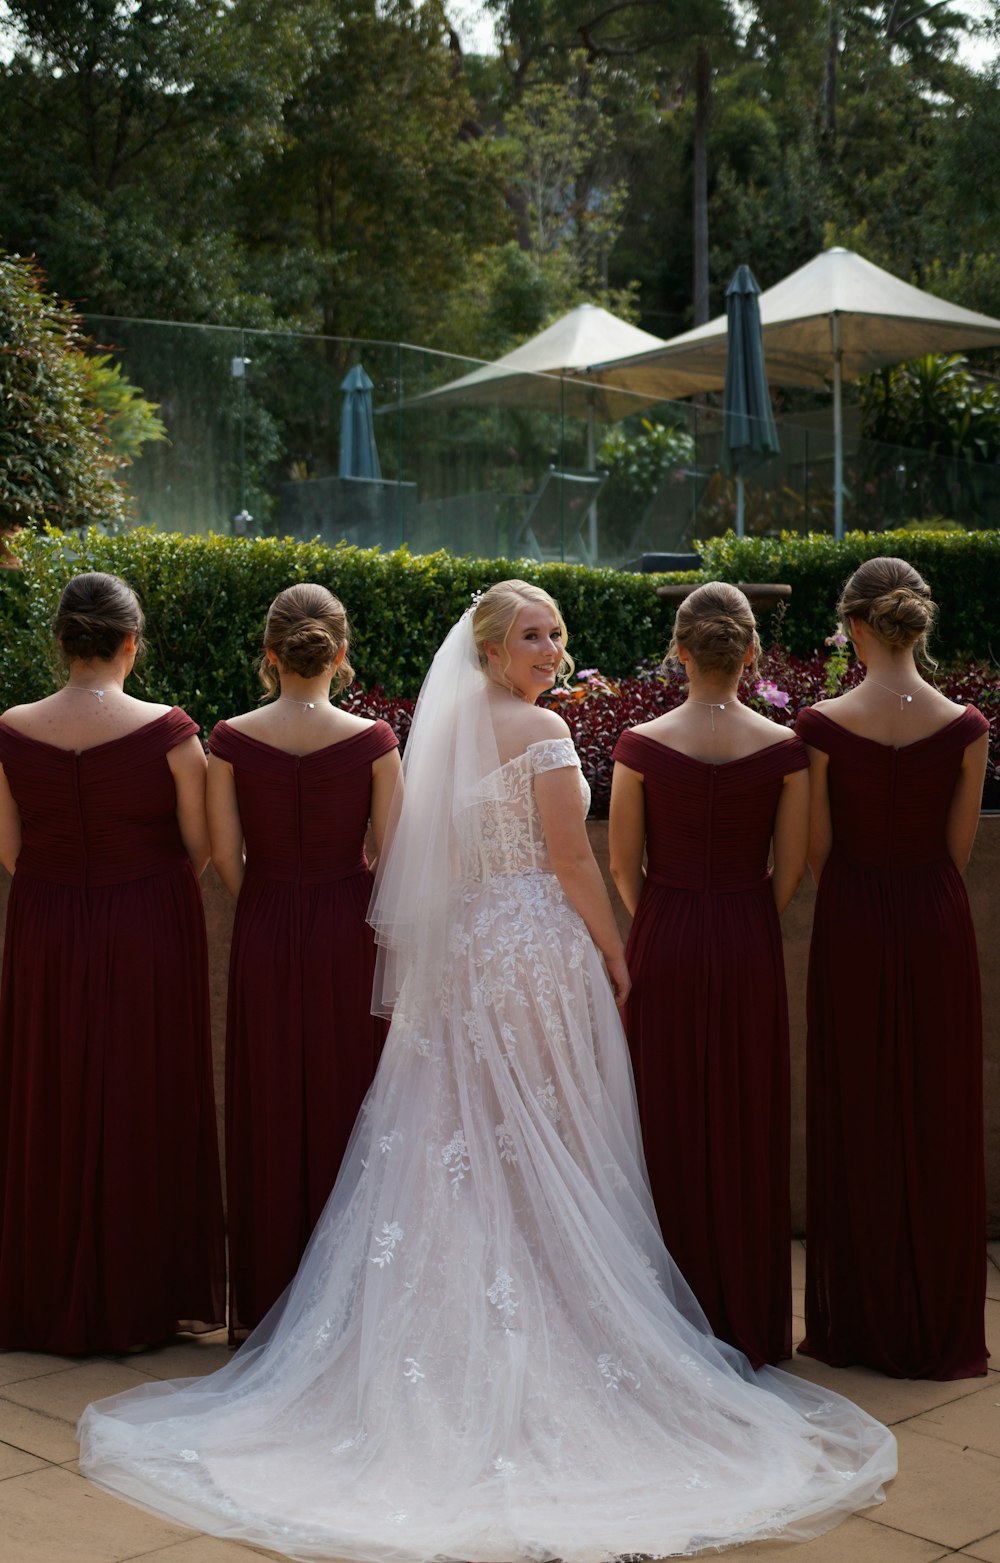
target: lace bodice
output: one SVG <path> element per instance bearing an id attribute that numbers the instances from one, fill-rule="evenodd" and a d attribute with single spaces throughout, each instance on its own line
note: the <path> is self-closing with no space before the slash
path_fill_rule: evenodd
<path id="1" fill-rule="evenodd" d="M 529 745 L 524 753 L 510 760 L 483 783 L 483 799 L 476 807 L 476 817 L 467 821 L 464 832 L 460 826 L 463 855 L 463 878 L 476 880 L 527 873 L 552 871 L 534 795 L 533 780 L 538 773 L 572 766 L 577 768 L 582 802 L 586 811 L 590 801 L 590 788 L 580 772 L 580 761 L 570 738 L 544 739 Z"/>

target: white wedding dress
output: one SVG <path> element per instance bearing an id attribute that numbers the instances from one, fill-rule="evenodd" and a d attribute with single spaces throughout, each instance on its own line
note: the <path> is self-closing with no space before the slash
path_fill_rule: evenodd
<path id="1" fill-rule="evenodd" d="M 589 1563 L 628 1556 L 678 1556 L 768 1537 L 806 1538 L 877 1500 L 896 1467 L 893 1436 L 848 1401 L 774 1369 L 753 1373 L 741 1355 L 716 1340 L 662 1244 L 646 1184 L 627 1047 L 600 956 L 549 867 L 532 787 L 535 772 L 579 764 L 568 739 L 538 742 L 487 778 L 463 828 L 440 982 L 404 981 L 380 1068 L 363 1109 L 339 1179 L 290 1290 L 226 1368 L 208 1378 L 148 1385 L 90 1407 L 81 1421 L 82 1468 L 91 1479 L 141 1504 L 219 1536 L 245 1540 L 303 1559 L 452 1560 L 497 1563 L 524 1558 Z"/>

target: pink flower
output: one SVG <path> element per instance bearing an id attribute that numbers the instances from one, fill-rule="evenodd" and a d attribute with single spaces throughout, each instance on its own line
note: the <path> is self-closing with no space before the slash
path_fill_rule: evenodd
<path id="1" fill-rule="evenodd" d="M 843 647 L 847 645 L 847 637 L 843 632 L 839 630 L 831 636 L 826 637 L 825 644 L 829 646 Z"/>
<path id="2" fill-rule="evenodd" d="M 779 709 L 783 709 L 788 706 L 791 697 L 788 692 L 781 690 L 771 680 L 759 680 L 755 687 L 756 693 L 767 703 Z"/>

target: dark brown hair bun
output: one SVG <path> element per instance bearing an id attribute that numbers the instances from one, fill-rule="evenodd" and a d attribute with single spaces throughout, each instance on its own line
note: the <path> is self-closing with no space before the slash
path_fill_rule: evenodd
<path id="1" fill-rule="evenodd" d="M 74 577 L 68 582 L 62 594 L 53 623 L 53 630 L 65 661 L 107 661 L 116 655 L 128 635 L 135 633 L 137 650 L 141 649 L 144 616 L 136 595 L 124 580 L 116 576 L 101 572 L 89 572 Z"/>

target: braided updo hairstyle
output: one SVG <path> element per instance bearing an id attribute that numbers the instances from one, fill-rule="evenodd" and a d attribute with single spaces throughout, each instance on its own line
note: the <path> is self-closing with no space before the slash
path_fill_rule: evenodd
<path id="1" fill-rule="evenodd" d="M 866 561 L 848 579 L 836 608 L 844 632 L 849 633 L 848 620 L 853 618 L 865 624 L 881 643 L 893 649 L 906 650 L 914 647 L 927 658 L 927 640 L 937 618 L 937 607 L 931 597 L 930 589 L 918 572 L 904 560 L 893 557 L 876 557 Z"/>
<path id="2" fill-rule="evenodd" d="M 144 616 L 137 597 L 129 585 L 119 577 L 102 572 L 90 572 L 72 577 L 63 591 L 53 622 L 53 632 L 59 644 L 62 660 L 67 664 L 75 660 L 90 661 L 108 661 L 116 655 L 128 635 L 135 634 L 137 651 L 141 650 Z"/>
<path id="3" fill-rule="evenodd" d="M 689 651 L 699 671 L 734 674 L 742 669 L 747 651 L 752 648 L 753 654 L 749 669 L 752 674 L 756 673 L 761 648 L 755 619 L 747 597 L 733 584 L 726 582 L 709 582 L 697 588 L 681 602 L 675 617 L 672 636 L 665 661 L 680 665 L 678 649 L 682 644 Z"/>
<path id="4" fill-rule="evenodd" d="M 340 601 L 323 585 L 312 583 L 299 583 L 284 590 L 274 599 L 268 612 L 263 641 L 264 651 L 273 651 L 281 668 L 305 678 L 317 677 L 332 667 L 343 647 L 344 655 L 334 674 L 333 693 L 339 693 L 354 679 L 354 671 L 347 659 L 350 631 L 346 613 Z M 280 685 L 278 670 L 264 655 L 260 660 L 259 675 L 267 698 L 277 695 Z"/>

